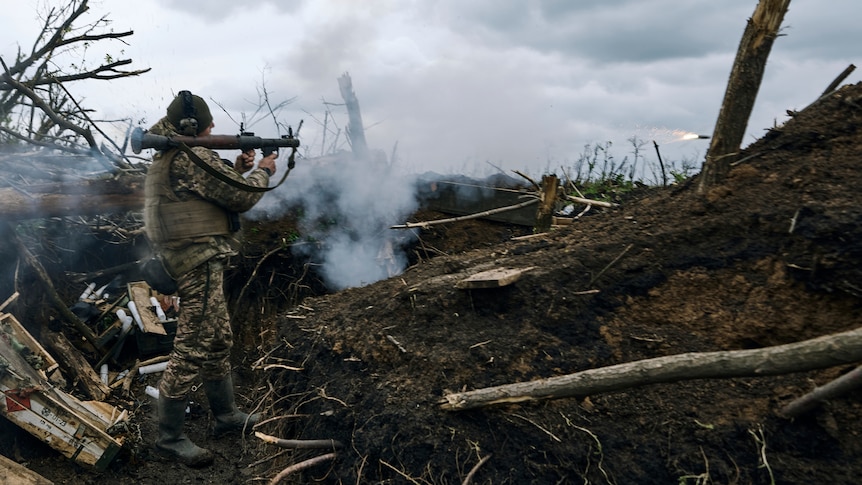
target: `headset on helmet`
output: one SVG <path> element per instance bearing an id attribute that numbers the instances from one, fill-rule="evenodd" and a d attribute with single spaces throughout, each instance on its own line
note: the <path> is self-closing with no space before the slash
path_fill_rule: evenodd
<path id="1" fill-rule="evenodd" d="M 194 104 L 194 100 L 191 92 L 187 90 L 182 90 L 177 94 L 182 98 L 183 114 L 183 118 L 180 119 L 178 128 L 181 134 L 185 135 L 194 136 L 198 134 L 198 126 L 197 111 Z"/>

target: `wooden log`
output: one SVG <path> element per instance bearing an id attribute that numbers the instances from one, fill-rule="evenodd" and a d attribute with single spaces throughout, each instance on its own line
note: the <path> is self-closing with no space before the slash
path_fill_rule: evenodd
<path id="1" fill-rule="evenodd" d="M 746 131 L 750 115 L 755 103 L 770 51 L 789 6 L 790 0 L 760 0 L 746 26 L 737 52 L 706 158 L 698 183 L 698 191 L 702 193 L 713 186 L 723 183 L 738 153 Z"/>
<path id="2" fill-rule="evenodd" d="M 55 358 L 60 362 L 61 368 L 74 378 L 79 385 L 80 390 L 90 398 L 97 401 L 103 401 L 110 395 L 111 389 L 102 382 L 98 374 L 80 353 L 62 333 L 48 332 L 44 337 Z"/>
<path id="3" fill-rule="evenodd" d="M 106 214 L 143 209 L 143 176 L 128 176 L 117 179 L 82 180 L 72 183 L 40 184 L 18 188 L 0 188 L 0 215 L 4 219 L 10 221 L 61 216 Z"/>
<path id="4" fill-rule="evenodd" d="M 786 418 L 794 418 L 813 410 L 825 402 L 862 386 L 862 366 L 860 366 L 840 377 L 835 379 L 824 385 L 816 388 L 809 393 L 793 401 L 784 407 L 779 411 L 779 415 Z"/>
<path id="5" fill-rule="evenodd" d="M 639 387 L 647 385 L 697 379 L 747 377 L 785 374 L 820 369 L 862 361 L 862 328 L 795 343 L 758 349 L 699 353 L 687 353 L 655 358 L 582 371 L 577 373 L 527 382 L 504 385 L 445 395 L 440 402 L 442 409 L 452 411 L 470 409 L 492 405 L 591 395 Z"/>
<path id="6" fill-rule="evenodd" d="M 0 485 L 51 485 L 55 482 L 50 481 L 39 474 L 0 454 L 0 481 Z"/>

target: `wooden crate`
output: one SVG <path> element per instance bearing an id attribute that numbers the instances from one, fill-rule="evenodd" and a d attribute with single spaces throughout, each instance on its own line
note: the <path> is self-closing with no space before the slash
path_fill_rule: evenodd
<path id="1" fill-rule="evenodd" d="M 7 315 L 0 322 L 0 391 L 4 395 L 0 399 L 0 414 L 78 464 L 100 470 L 104 470 L 122 447 L 122 438 L 109 435 L 106 430 L 127 419 L 127 414 L 106 403 L 90 401 L 84 402 L 56 388 L 47 380 L 43 371 L 34 369 L 25 359 L 22 350 L 22 345 L 27 347 L 31 353 L 39 353 L 43 360 L 57 365 L 50 356 L 22 326 L 10 323 L 17 321 Z"/>

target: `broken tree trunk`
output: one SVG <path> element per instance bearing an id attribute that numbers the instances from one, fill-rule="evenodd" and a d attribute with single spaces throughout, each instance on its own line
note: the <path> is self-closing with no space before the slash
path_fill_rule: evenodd
<path id="1" fill-rule="evenodd" d="M 345 102 L 348 113 L 348 121 L 347 134 L 354 154 L 359 158 L 363 159 L 367 157 L 368 151 L 361 114 L 358 101 L 352 87 L 352 82 L 348 73 L 344 73 L 338 80 L 341 95 Z"/>
<path id="2" fill-rule="evenodd" d="M 106 214 L 134 210 L 143 210 L 143 176 L 128 176 L 117 179 L 82 180 L 74 183 L 64 183 L 31 185 L 18 188 L 0 188 L 0 219 L 10 221 L 52 217 Z"/>
<path id="3" fill-rule="evenodd" d="M 444 410 L 457 411 L 498 404 L 506 404 L 537 400 L 584 396 L 633 388 L 653 384 L 698 379 L 767 376 L 807 371 L 862 361 L 862 328 L 854 330 L 795 343 L 759 349 L 700 353 L 688 353 L 662 357 L 588 370 L 572 374 L 533 381 L 499 386 L 445 395 L 440 403 Z"/>
<path id="4" fill-rule="evenodd" d="M 773 43 L 778 34 L 781 23 L 788 9 L 790 0 L 760 0 L 744 31 L 732 69 L 709 149 L 698 184 L 698 191 L 702 193 L 712 186 L 722 183 L 729 172 L 731 165 L 739 151 L 764 73 L 767 60 Z"/>
<path id="5" fill-rule="evenodd" d="M 822 386 L 816 388 L 809 393 L 793 401 L 781 409 L 779 413 L 782 416 L 788 418 L 794 418 L 806 413 L 814 409 L 827 400 L 837 397 L 857 388 L 862 387 L 862 365 L 846 374 Z"/>

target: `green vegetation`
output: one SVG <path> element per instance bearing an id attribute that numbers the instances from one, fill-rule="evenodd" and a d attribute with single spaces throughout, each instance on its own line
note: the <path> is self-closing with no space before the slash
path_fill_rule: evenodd
<path id="1" fill-rule="evenodd" d="M 613 202 L 618 201 L 628 193 L 639 187 L 654 186 L 682 183 L 698 172 L 700 165 L 690 158 L 663 164 L 660 159 L 654 162 L 644 157 L 643 152 L 647 142 L 634 136 L 628 140 L 632 147 L 631 156 L 627 155 L 619 161 L 611 151 L 613 144 L 609 141 L 602 144 L 586 145 L 576 161 L 569 167 L 562 167 L 565 177 L 567 193 L 592 199 Z"/>

